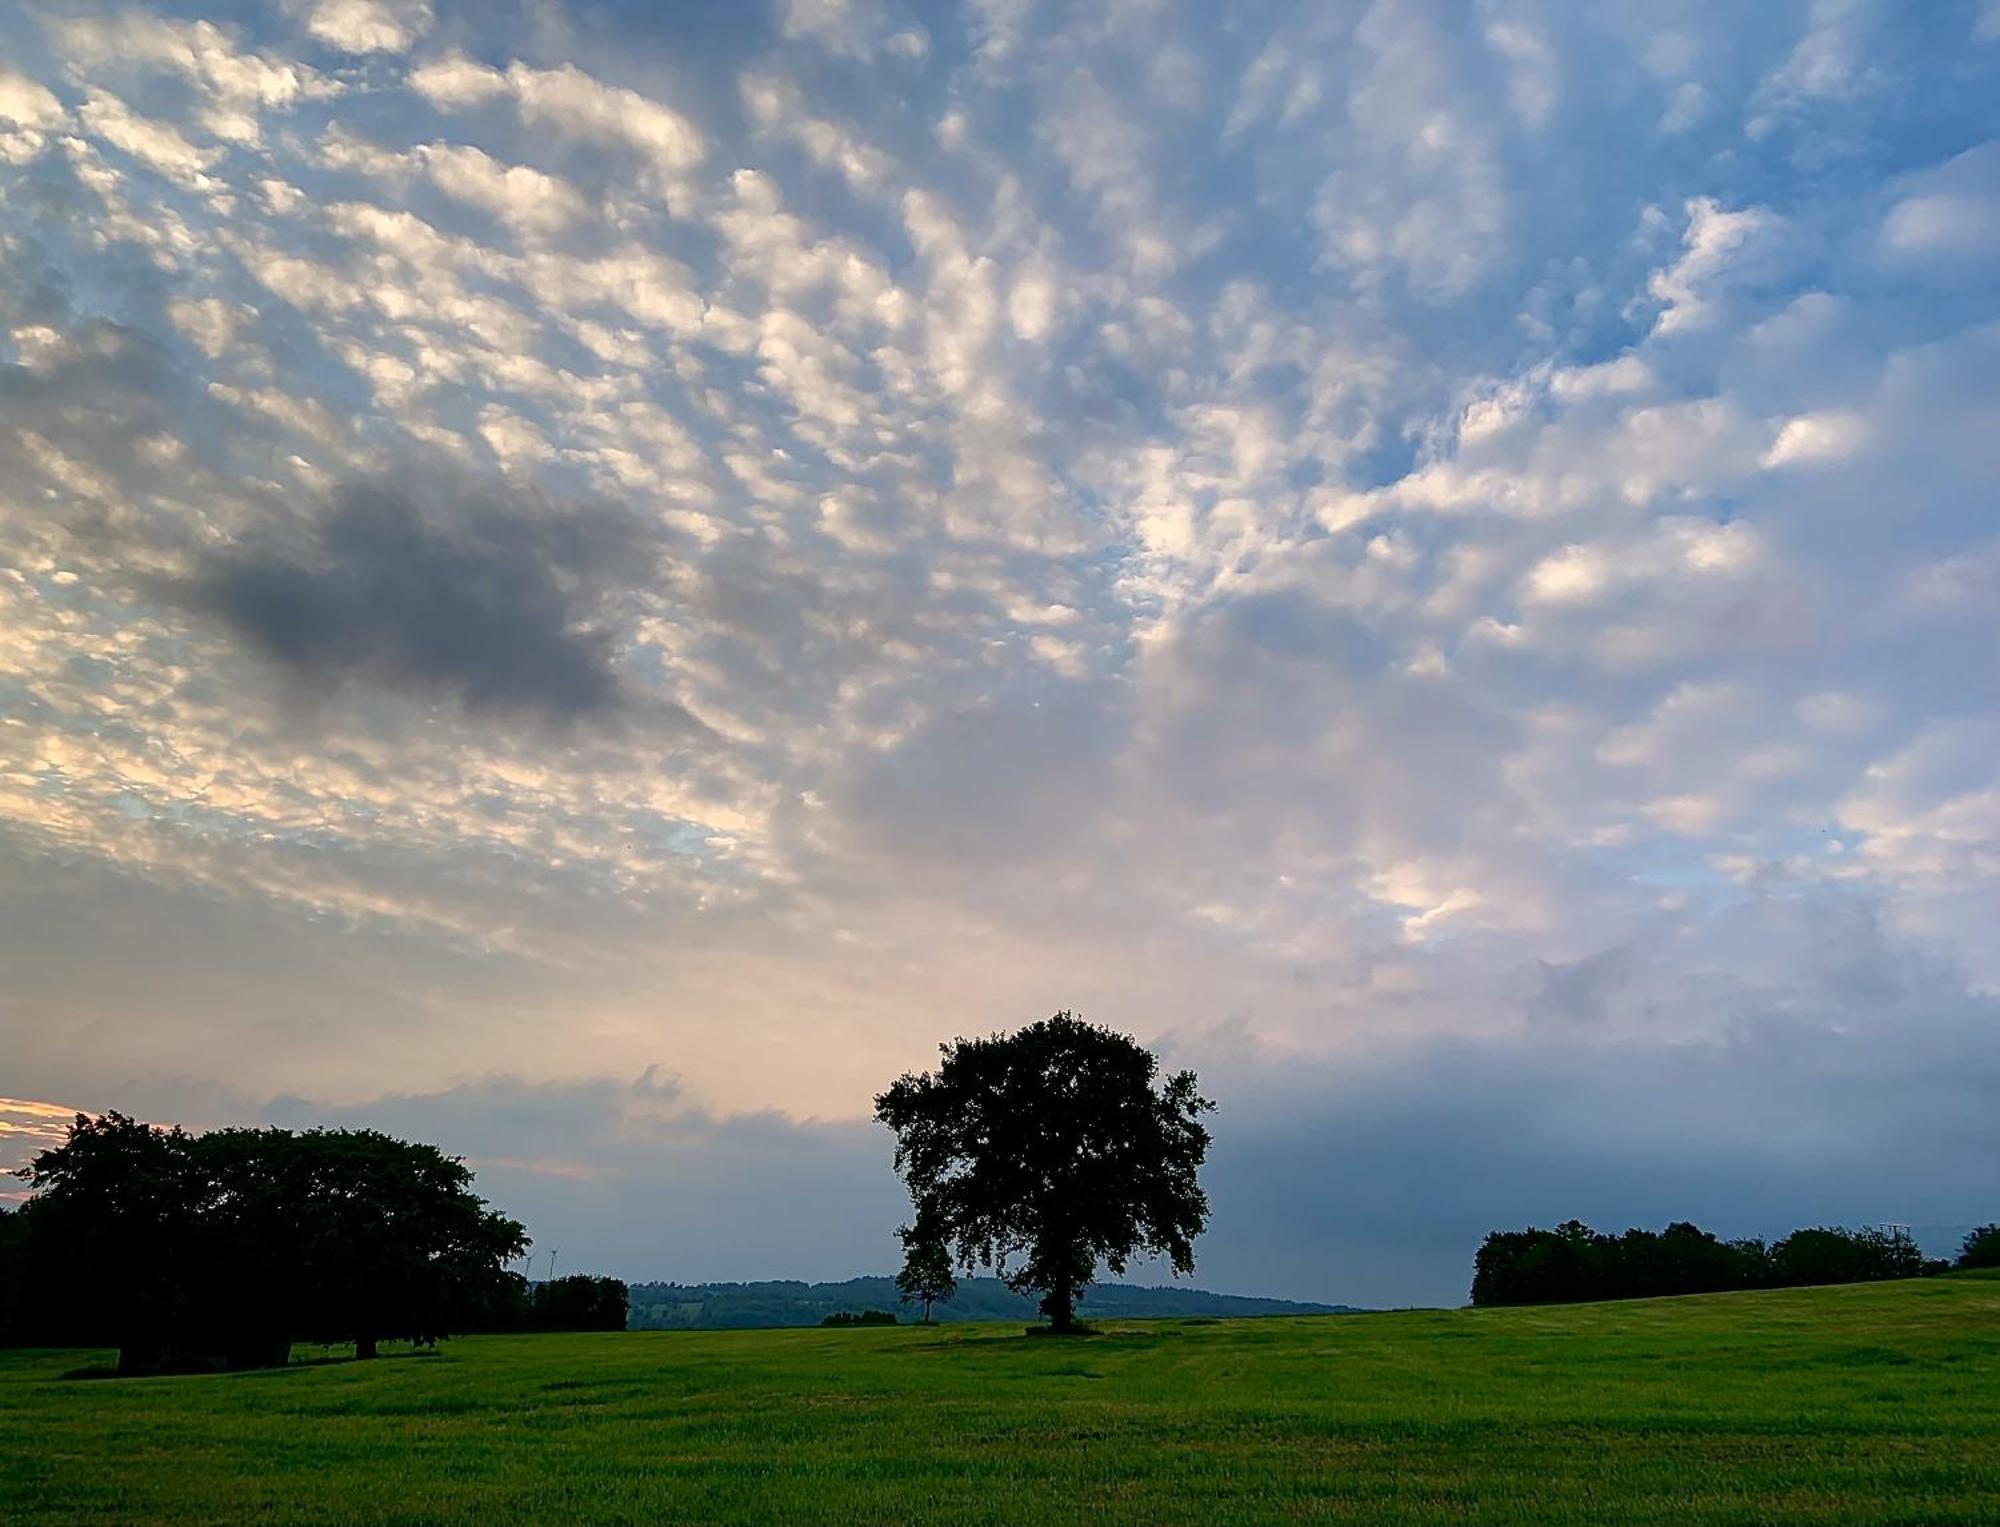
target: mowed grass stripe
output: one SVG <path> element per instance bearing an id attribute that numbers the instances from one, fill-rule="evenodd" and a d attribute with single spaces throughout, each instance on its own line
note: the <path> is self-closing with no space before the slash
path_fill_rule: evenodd
<path id="1" fill-rule="evenodd" d="M 81 1382 L 59 1378 L 103 1353 L 0 1353 L 0 1521 L 113 1522 L 1209 1522 L 1317 1520 L 1530 1522 L 2000 1522 L 2000 1280 L 1969 1278 L 1588 1306 L 1265 1320 L 1122 1322 L 1082 1341 L 1024 1340 L 1018 1326 L 520 1336 L 454 1340 L 439 1353 L 208 1378 Z"/>

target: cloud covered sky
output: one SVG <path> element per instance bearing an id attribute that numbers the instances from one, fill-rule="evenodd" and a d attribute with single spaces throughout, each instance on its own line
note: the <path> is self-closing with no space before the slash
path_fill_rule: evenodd
<path id="1" fill-rule="evenodd" d="M 366 1121 L 441 1140 L 570 1264 L 639 1276 L 839 1275 L 890 1266 L 901 1200 L 868 1099 L 940 1040 L 1077 1007 L 1196 1067 L 1221 1105 L 1203 1283 L 1365 1303 L 1457 1299 L 1485 1227 L 1571 1215 L 1759 1233 L 1819 1219 L 1948 1225 L 1994 1217 L 2000 1053 L 2000 7 L 1992 2 L 1187 4 L 789 0 L 735 7 L 336 0 L 152 10 L 0 8 L 0 1093 L 181 1120 Z"/>

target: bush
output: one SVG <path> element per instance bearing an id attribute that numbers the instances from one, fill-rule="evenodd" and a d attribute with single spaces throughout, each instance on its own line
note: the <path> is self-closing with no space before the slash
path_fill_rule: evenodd
<path id="1" fill-rule="evenodd" d="M 893 1326 L 899 1323 L 898 1316 L 892 1312 L 876 1310 L 867 1310 L 859 1312 L 838 1311 L 828 1315 L 819 1323 L 823 1327 Z"/>

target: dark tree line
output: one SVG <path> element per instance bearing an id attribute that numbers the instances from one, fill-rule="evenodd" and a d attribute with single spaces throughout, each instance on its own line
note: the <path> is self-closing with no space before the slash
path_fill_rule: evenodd
<path id="1" fill-rule="evenodd" d="M 832 1328 L 894 1326 L 900 1323 L 895 1312 L 873 1309 L 858 1311 L 837 1311 L 829 1314 L 820 1321 L 821 1327 Z"/>
<path id="2" fill-rule="evenodd" d="M 1688 1222 L 1678 1222 L 1659 1232 L 1630 1228 L 1621 1235 L 1603 1234 L 1574 1219 L 1554 1228 L 1489 1233 L 1476 1255 L 1471 1297 L 1475 1306 L 1562 1303 L 1905 1278 L 1946 1269 L 1945 1262 L 1927 1262 L 1910 1239 L 1876 1229 L 1808 1228 L 1771 1243 L 1756 1239 L 1724 1241 Z M 1976 1266 L 1990 1236 L 1995 1263 L 2000 1263 L 2000 1231 L 1987 1227 L 1968 1238 L 1958 1266 Z"/>
<path id="3" fill-rule="evenodd" d="M 79 1115 L 61 1146 L 41 1152 L 23 1172 L 34 1193 L 6 1225 L 14 1271 L 0 1308 L 12 1307 L 13 1340 L 41 1345 L 116 1345 L 125 1374 L 282 1364 L 293 1342 L 353 1343 L 358 1356 L 372 1356 L 383 1339 L 424 1341 L 505 1321 L 519 1282 L 504 1266 L 528 1245 L 524 1229 L 473 1194 L 470 1169 L 434 1148 L 366 1130 L 225 1129 L 199 1135 L 151 1126 L 112 1112 L 96 1120 Z"/>

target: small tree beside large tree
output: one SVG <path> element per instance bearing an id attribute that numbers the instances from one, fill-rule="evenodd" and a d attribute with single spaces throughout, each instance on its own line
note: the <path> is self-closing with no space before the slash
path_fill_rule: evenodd
<path id="1" fill-rule="evenodd" d="M 904 1263 L 895 1280 L 898 1293 L 905 1302 L 920 1302 L 923 1324 L 932 1324 L 932 1307 L 935 1302 L 949 1299 L 956 1290 L 955 1271 L 950 1248 L 941 1225 L 937 1224 L 934 1216 L 919 1214 L 914 1224 L 899 1227 L 898 1234 L 905 1251 Z"/>
<path id="2" fill-rule="evenodd" d="M 1120 1275 L 1134 1255 L 1166 1256 L 1177 1275 L 1193 1272 L 1193 1241 L 1207 1224 L 1208 1204 L 1197 1177 L 1211 1139 L 1200 1118 L 1213 1108 L 1189 1070 L 1160 1079 L 1157 1058 L 1131 1038 L 1062 1012 L 1010 1035 L 957 1040 L 943 1047 L 936 1072 L 904 1075 L 876 1099 L 876 1114 L 897 1136 L 896 1161 L 917 1211 L 905 1251 L 947 1247 L 961 1267 L 990 1266 L 1017 1292 L 1036 1294 L 1054 1332 L 1074 1331 L 1076 1304 L 1103 1266 Z"/>

